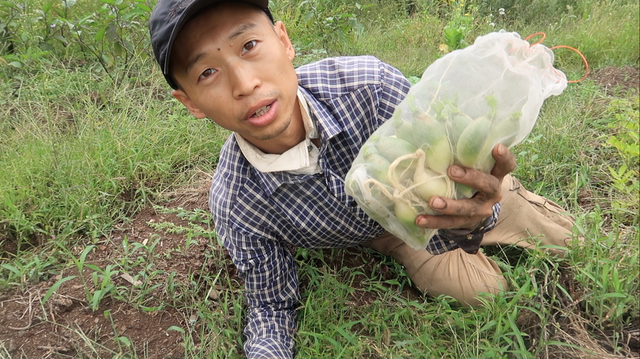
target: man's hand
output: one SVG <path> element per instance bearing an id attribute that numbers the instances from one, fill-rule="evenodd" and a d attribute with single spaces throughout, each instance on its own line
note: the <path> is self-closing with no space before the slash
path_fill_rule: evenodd
<path id="1" fill-rule="evenodd" d="M 429 207 L 443 214 L 438 216 L 426 215 L 421 215 L 416 218 L 416 224 L 421 227 L 434 229 L 473 228 L 483 219 L 492 215 L 492 207 L 502 199 L 501 185 L 503 178 L 515 168 L 516 163 L 515 158 L 508 148 L 501 144 L 497 144 L 492 151 L 492 155 L 496 162 L 490 174 L 473 169 L 455 165 L 448 167 L 448 176 L 455 182 L 466 185 L 479 191 L 472 198 L 457 200 L 436 196 L 432 197 L 429 202 Z"/>

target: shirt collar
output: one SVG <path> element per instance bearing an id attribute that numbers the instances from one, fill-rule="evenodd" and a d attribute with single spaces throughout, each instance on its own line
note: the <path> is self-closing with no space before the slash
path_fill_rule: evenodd
<path id="1" fill-rule="evenodd" d="M 317 118 L 316 125 L 319 121 L 318 131 L 322 143 L 324 143 L 344 130 L 342 127 L 334 117 L 334 116 L 325 106 L 322 102 L 317 99 L 303 87 L 299 87 L 298 94 L 302 93 L 307 100 L 309 113 L 313 119 L 313 117 Z"/>
<path id="2" fill-rule="evenodd" d="M 305 87 L 298 86 L 298 97 L 307 100 L 302 102 L 304 107 L 306 101 L 309 117 L 313 122 L 317 132 L 321 139 L 321 143 L 327 143 L 333 137 L 343 131 L 343 129 L 330 110 L 326 108 L 322 101 L 315 98 Z M 294 183 L 306 181 L 312 176 L 307 174 L 297 175 L 287 171 L 275 172 L 262 172 L 253 167 L 252 172 L 264 190 L 266 195 L 270 196 L 277 190 L 279 186 L 285 183 Z M 321 166 L 323 162 L 319 161 L 317 165 Z M 320 167 L 323 172 L 327 171 Z M 323 150 L 319 156 L 322 157 Z M 241 137 L 237 135 L 236 139 Z"/>

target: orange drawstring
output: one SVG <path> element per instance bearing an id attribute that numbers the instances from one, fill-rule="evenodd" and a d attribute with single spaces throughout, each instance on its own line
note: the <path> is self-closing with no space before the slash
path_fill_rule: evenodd
<path id="1" fill-rule="evenodd" d="M 587 77 L 589 73 L 589 65 L 587 60 L 585 56 L 578 50 L 572 47 L 565 45 L 560 45 L 549 48 L 553 50 L 559 48 L 567 48 L 574 51 L 579 54 L 583 61 L 585 65 L 585 73 L 583 77 L 581 79 L 568 81 L 568 83 L 574 83 L 582 81 L 587 78 Z"/>
<path id="2" fill-rule="evenodd" d="M 532 34 L 526 37 L 524 40 L 527 41 L 531 38 L 538 35 L 540 35 L 543 37 L 538 42 L 531 44 L 531 46 L 542 43 L 546 37 L 546 34 L 543 32 L 539 32 Z"/>
<path id="3" fill-rule="evenodd" d="M 567 48 L 574 51 L 579 54 L 583 61 L 585 65 L 585 74 L 581 79 L 568 81 L 568 83 L 573 83 L 580 82 L 587 78 L 589 71 L 589 65 L 587 60 L 585 56 L 578 50 L 572 47 L 565 45 L 560 45 L 549 48 L 552 50 L 559 48 Z M 524 40 L 527 41 L 535 36 L 541 35 L 542 37 L 538 42 L 531 44 L 531 46 L 542 43 L 546 37 L 546 34 L 543 32 L 537 32 L 526 37 Z"/>

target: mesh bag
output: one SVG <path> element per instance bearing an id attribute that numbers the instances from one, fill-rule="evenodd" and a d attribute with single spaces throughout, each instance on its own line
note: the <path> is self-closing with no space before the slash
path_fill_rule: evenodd
<path id="1" fill-rule="evenodd" d="M 517 34 L 502 31 L 476 38 L 474 44 L 464 49 L 451 52 L 436 61 L 426 69 L 419 82 L 411 88 L 405 99 L 399 104 L 390 120 L 380 126 L 364 144 L 346 177 L 346 191 L 370 217 L 379 222 L 385 229 L 403 240 L 414 249 L 425 249 L 428 241 L 438 230 L 420 228 L 413 223 L 418 214 L 438 214 L 428 207 L 428 199 L 434 195 L 458 199 L 471 197 L 474 193 L 471 188 L 452 182 L 445 173 L 450 164 L 459 164 L 489 173 L 495 163 L 490 152 L 498 142 L 510 147 L 521 142 L 532 130 L 544 100 L 552 95 L 559 95 L 567 86 L 566 75 L 553 67 L 554 56 L 552 50 L 541 44 L 531 45 Z"/>

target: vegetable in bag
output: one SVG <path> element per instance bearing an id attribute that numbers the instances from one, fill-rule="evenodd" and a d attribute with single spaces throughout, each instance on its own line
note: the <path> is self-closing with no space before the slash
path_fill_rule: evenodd
<path id="1" fill-rule="evenodd" d="M 451 181 L 445 173 L 452 163 L 474 168 L 489 173 L 495 163 L 490 152 L 498 142 L 510 147 L 521 142 L 532 130 L 544 100 L 552 95 L 559 95 L 567 86 L 566 75 L 553 67 L 553 51 L 541 44 L 531 45 L 517 34 L 502 31 L 478 37 L 473 45 L 461 50 L 454 51 L 437 60 L 426 69 L 420 81 L 412 87 L 406 97 L 397 107 L 392 117 L 385 123 L 366 141 L 346 177 L 346 190 L 364 211 L 390 232 L 403 240 L 414 249 L 425 249 L 430 238 L 436 233 L 437 229 L 423 229 L 414 224 L 418 214 L 438 214 L 428 206 L 429 199 L 434 195 L 458 199 L 471 197 L 474 193 L 471 188 Z"/>

